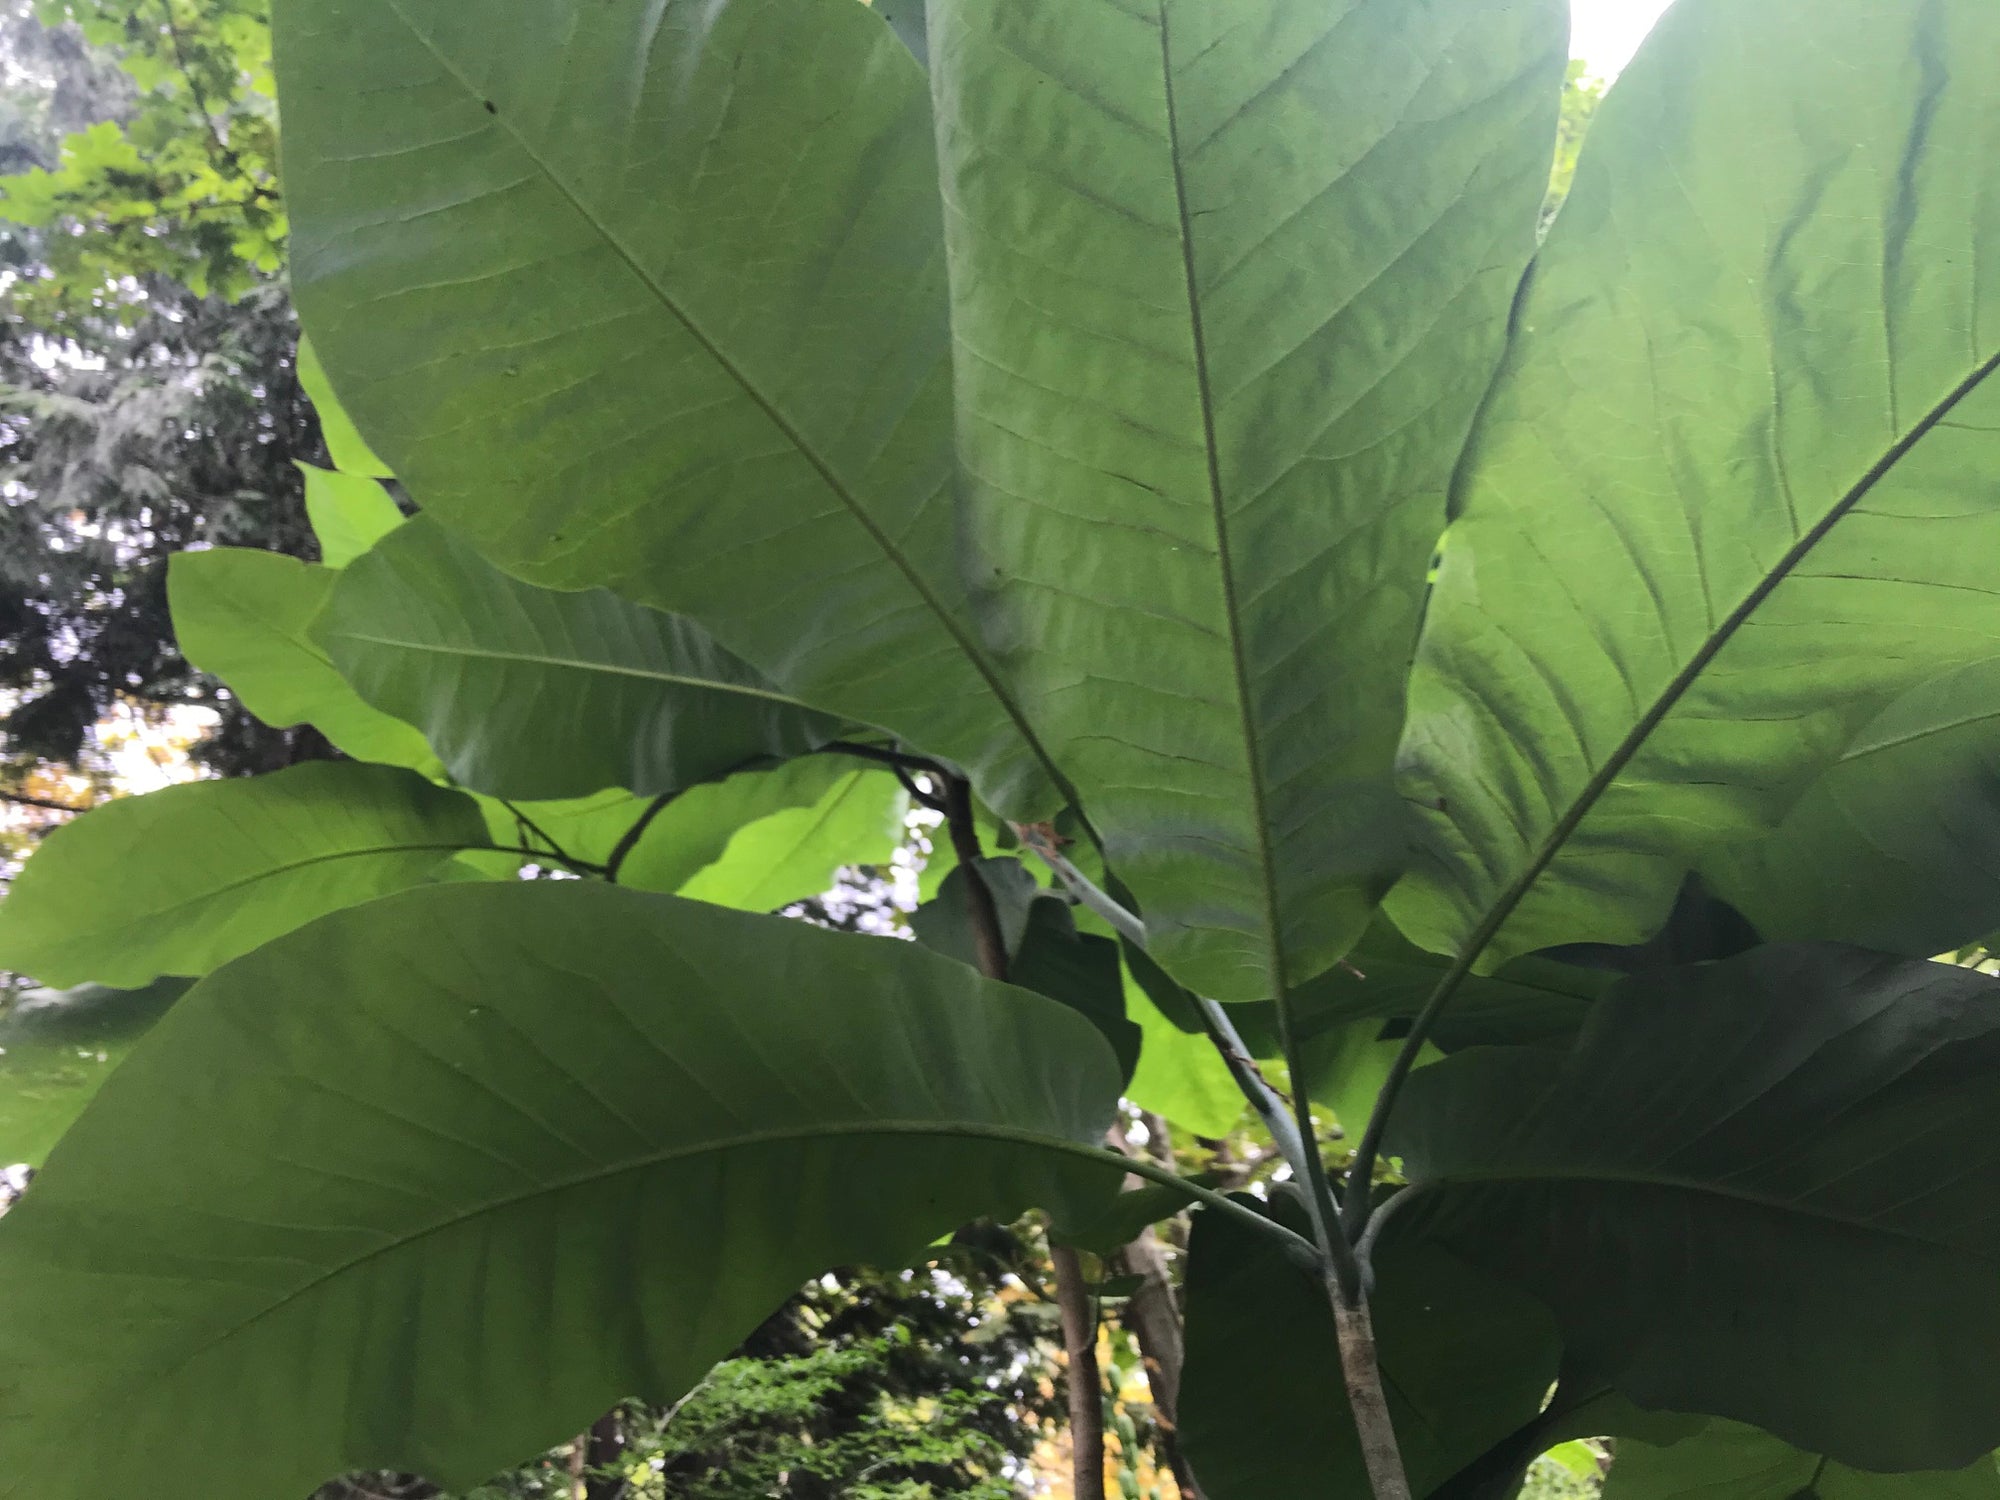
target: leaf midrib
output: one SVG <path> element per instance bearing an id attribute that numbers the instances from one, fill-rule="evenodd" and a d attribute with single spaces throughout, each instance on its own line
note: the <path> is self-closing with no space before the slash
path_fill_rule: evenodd
<path id="1" fill-rule="evenodd" d="M 1248 655 L 1243 638 L 1220 459 L 1215 411 L 1193 238 L 1193 230 L 1180 143 L 1168 17 L 1168 0 L 1158 0 L 1163 99 L 1175 202 L 1177 229 L 1193 349 L 1193 361 L 1202 426 L 1207 488 L 1215 536 L 1226 632 L 1230 647 L 1240 732 L 1244 743 L 1263 910 L 1262 919 L 1267 977 L 1284 1015 L 1290 986 L 1282 936 L 1274 850 L 1271 839 L 1259 733 L 1250 697 Z"/>
<path id="2" fill-rule="evenodd" d="M 1720 1199 L 1780 1214 L 2000 1264 L 2000 1256 L 1982 1253 L 1944 1239 L 1930 1239 L 1899 1226 L 1836 1214 L 1789 1200 L 1681 1176 L 1595 1168 L 1567 1170 L 1545 1168 L 1536 1170 L 1452 1172 L 1414 1182 L 1408 1192 L 1423 1189 L 1443 1190 L 1461 1186 L 1538 1186 L 1552 1183 L 1583 1186 L 1631 1187 Z"/>
<path id="3" fill-rule="evenodd" d="M 490 114 L 536 169 L 610 249 L 657 302 L 693 338 L 725 374 L 750 399 L 817 474 L 951 637 L 1000 705 L 1025 744 L 1058 788 L 1067 790 L 1068 784 L 980 647 L 820 453 L 677 300 L 615 231 L 590 207 L 514 125 L 510 117 L 495 110 Z M 381 0 L 386 7 L 471 100 L 484 102 L 484 96 L 406 11 L 401 0 Z"/>
<path id="4" fill-rule="evenodd" d="M 704 1155 L 742 1150 L 761 1145 L 877 1136 L 985 1140 L 1052 1151 L 1126 1172 L 1134 1169 L 1128 1159 L 1098 1147 L 1017 1127 L 915 1119 L 793 1125 L 708 1139 L 694 1144 L 659 1149 L 613 1163 L 603 1164 L 444 1216 L 408 1234 L 349 1257 L 306 1281 L 142 1378 L 148 1383 L 178 1373 L 209 1352 L 357 1269 L 484 1216 L 500 1214 L 548 1196 Z"/>
<path id="5" fill-rule="evenodd" d="M 186 897 L 170 905 L 152 908 L 143 914 L 143 920 L 156 921 L 263 881 L 273 879 L 321 864 L 346 859 L 428 852 L 458 852 L 493 848 L 489 841 L 461 839 L 442 843 L 418 842 L 371 845 L 327 852 L 269 866 Z M 75 941 L 90 944 L 94 935 L 86 934 Z M 106 929 L 116 931 L 130 924 L 120 924 L 119 928 Z"/>
<path id="6" fill-rule="evenodd" d="M 1816 524 L 1806 531 L 1708 636 L 1595 773 L 1538 848 L 1535 857 L 1493 905 L 1471 935 L 1446 983 L 1462 979 L 1605 793 L 1742 626 L 1815 549 L 1933 429 L 2000 367 L 2000 350 L 1981 361 L 1860 476 Z"/>
<path id="7" fill-rule="evenodd" d="M 763 699 L 807 712 L 819 712 L 796 698 L 773 688 L 576 657 L 562 657 L 511 649 L 498 649 L 412 640 L 344 629 L 337 631 L 337 638 L 387 649 L 476 660 L 500 661 L 567 671 L 631 678 L 676 686 Z"/>

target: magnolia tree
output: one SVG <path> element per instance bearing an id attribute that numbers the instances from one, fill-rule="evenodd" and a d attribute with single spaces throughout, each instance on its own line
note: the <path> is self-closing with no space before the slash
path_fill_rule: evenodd
<path id="1" fill-rule="evenodd" d="M 0 964 L 89 992 L 81 1021 L 50 998 L 41 1040 L 149 1032 L 96 1096 L 20 1062 L 7 1108 L 50 1163 L 0 1231 L 0 1496 L 273 1500 L 343 1469 L 397 1467 L 461 1485 L 581 1427 L 618 1398 L 675 1399 L 801 1281 L 833 1264 L 902 1263 L 965 1220 L 1038 1206 L 1072 1242 L 1109 1245 L 1194 1204 L 1179 1439 L 1206 1496 L 1508 1497 L 1535 1455 L 1577 1433 L 1618 1437 L 1613 1496 L 2000 1496 L 2000 987 L 1948 955 L 2000 928 L 2000 379 L 2000 11 L 1985 0 L 1680 0 L 1611 93 L 1547 241 L 1535 241 L 1566 51 L 1560 0 L 943 0 L 895 14 L 830 0 L 276 0 L 293 273 L 341 471 L 311 476 L 325 564 L 215 549 L 179 559 L 172 600 L 185 649 L 272 723 L 312 722 L 352 758 L 110 804 L 49 838 L 0 910 Z M 1264 1197 L 1231 1196 L 1105 1145 L 1121 1097 L 1168 1096 L 1195 1048 L 1236 1082 L 1290 1169 Z M 911 944 L 762 916 L 891 849 L 909 797 L 946 815 Z"/>

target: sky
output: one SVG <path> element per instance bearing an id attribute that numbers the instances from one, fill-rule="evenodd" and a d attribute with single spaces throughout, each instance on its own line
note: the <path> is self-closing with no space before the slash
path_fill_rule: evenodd
<path id="1" fill-rule="evenodd" d="M 1572 0 L 1572 56 L 1587 61 L 1593 75 L 1611 79 L 1622 68 L 1667 4 L 1669 0 Z"/>

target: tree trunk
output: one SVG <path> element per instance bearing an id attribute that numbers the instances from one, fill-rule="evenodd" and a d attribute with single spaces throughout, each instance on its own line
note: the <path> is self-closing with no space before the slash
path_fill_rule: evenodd
<path id="1" fill-rule="evenodd" d="M 1075 1500 L 1105 1500 L 1104 1478 L 1103 1385 L 1096 1352 L 1097 1325 L 1087 1283 L 1077 1251 L 1060 1245 L 1050 1250 L 1056 1273 L 1057 1296 L 1068 1361 L 1067 1388 L 1073 1461 L 1072 1465 Z"/>
<path id="2" fill-rule="evenodd" d="M 1157 1234 L 1150 1227 L 1115 1256 L 1114 1267 L 1121 1275 L 1141 1277 L 1142 1284 L 1127 1301 L 1124 1319 L 1138 1343 L 1145 1365 L 1160 1430 L 1161 1447 L 1185 1500 L 1205 1500 L 1182 1453 L 1178 1433 L 1178 1395 L 1184 1356 L 1183 1322 L 1173 1292 L 1164 1251 Z"/>

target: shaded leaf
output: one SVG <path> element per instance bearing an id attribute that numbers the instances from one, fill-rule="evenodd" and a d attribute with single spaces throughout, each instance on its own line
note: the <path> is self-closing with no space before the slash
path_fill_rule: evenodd
<path id="1" fill-rule="evenodd" d="M 1142 1186 L 1121 1191 L 1090 1218 L 1071 1226 L 1053 1225 L 1049 1231 L 1050 1242 L 1080 1248 L 1108 1258 L 1138 1237 L 1143 1230 L 1192 1206 L 1193 1201 L 1186 1192 L 1163 1183 L 1149 1182 Z M 1203 1187 L 1213 1187 L 1218 1179 L 1211 1174 L 1199 1174 L 1190 1180 Z"/>
<path id="2" fill-rule="evenodd" d="M 1755 1428 L 1716 1420 L 1695 1435 L 1661 1448 L 1634 1440 L 1621 1440 L 1603 1493 L 1606 1500 L 1804 1500 L 2000 1500 L 2000 1473 L 1989 1456 L 1957 1471 L 1889 1474 L 1867 1472 L 1832 1463 L 1793 1448 Z"/>
<path id="3" fill-rule="evenodd" d="M 437 524 L 421 517 L 397 529 L 341 574 L 315 628 L 314 637 L 365 700 L 420 727 L 456 780 L 474 790 L 507 798 L 550 799 L 584 796 L 614 785 L 646 796 L 693 785 L 760 758 L 788 758 L 838 736 L 839 723 L 803 709 L 687 620 L 627 602 L 605 591 L 558 593 L 511 579 Z"/>
<path id="4" fill-rule="evenodd" d="M 671 1403 L 808 1277 L 838 1263 L 899 1264 L 958 1222 L 1036 1204 L 1079 1214 L 1118 1183 L 1117 1160 L 1095 1150 L 1116 1105 L 1116 1070 L 1094 1029 L 1049 1001 L 984 980 L 913 945 L 846 936 L 586 882 L 434 886 L 323 920 L 218 973 L 179 1004 L 67 1135 L 40 1182 L 0 1226 L 0 1272 L 13 1300 L 0 1334 L 0 1495 L 142 1493 L 168 1500 L 270 1500 L 352 1468 L 424 1472 L 456 1490 L 573 1432 L 624 1395 Z M 75 1433 L 114 1425 L 120 1442 L 76 1443 Z"/>
<path id="5" fill-rule="evenodd" d="M 1010 967 L 1008 981 L 1054 999 L 1087 1017 L 1103 1034 L 1118 1059 L 1122 1084 L 1131 1082 L 1143 1042 L 1139 1026 L 1127 1017 L 1125 991 L 1117 941 L 1094 934 L 1078 932 L 1066 901 L 1045 895 L 1030 902 L 1024 935 Z"/>
<path id="6" fill-rule="evenodd" d="M 1269 1500 L 1278 1496 L 1366 1496 L 1369 1489 L 1347 1401 L 1330 1310 L 1320 1280 L 1236 1221 L 1206 1211 L 1195 1215 L 1186 1285 L 1187 1353 L 1180 1401 L 1181 1443 L 1208 1500 Z M 1559 1350 L 1547 1311 L 1530 1298 L 1480 1273 L 1436 1246 L 1413 1246 L 1382 1255 L 1371 1312 L 1393 1423 L 1413 1492 L 1419 1496 L 1534 1416 L 1555 1374 Z M 1303 1230 L 1304 1210 L 1288 1202 L 1276 1208 L 1276 1216 Z"/>
<path id="7" fill-rule="evenodd" d="M 977 945 L 974 937 L 964 867 L 954 862 L 942 879 L 933 898 L 919 906 L 909 919 L 911 930 L 918 941 L 965 964 L 978 967 Z M 1018 952 L 1029 927 L 1030 909 L 1042 892 L 1033 873 L 1018 859 L 1003 856 L 980 859 L 978 869 L 993 900 L 1005 947 L 1010 956 Z"/>
<path id="8" fill-rule="evenodd" d="M 2000 982 L 1968 971 L 1830 946 L 1774 946 L 1721 962 L 1630 978 L 1594 1007 L 1573 1049 L 1475 1048 L 1413 1074 L 1393 1116 L 1387 1144 L 1415 1185 L 1384 1234 L 1439 1243 L 1542 1297 L 1557 1313 L 1572 1364 L 1645 1406 L 1745 1420 L 1844 1463 L 1883 1469 L 1961 1466 L 2000 1443 L 2000 1377 L 1985 1354 L 2000 1338 L 2000 1178 L 1990 1168 L 2000 1103 L 1990 1081 L 2000 1061 Z"/>
<path id="9" fill-rule="evenodd" d="M 471 799 L 399 768 L 342 762 L 310 762 L 261 777 L 189 783 L 100 805 L 50 834 L 0 901 L 0 966 L 61 987 L 91 981 L 134 989 L 162 975 L 200 975 L 328 912 L 422 883 L 456 851 L 488 843 L 479 811 Z"/>
<path id="10" fill-rule="evenodd" d="M 1081 796 L 1109 862 L 1142 904 L 1155 958 L 1190 988 L 1226 1001 L 1264 1000 L 1320 973 L 1350 947 L 1403 863 L 1409 830 L 1391 776 L 1405 675 L 1451 467 L 1504 340 L 1506 316 L 1546 188 L 1564 54 L 1564 8 L 1552 0 L 1245 0 L 1134 5 L 1122 0 L 932 0 L 929 35 L 951 280 L 968 571 L 995 654 L 1027 717 Z"/>

